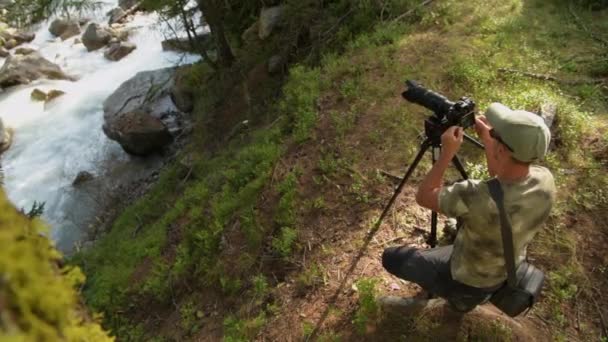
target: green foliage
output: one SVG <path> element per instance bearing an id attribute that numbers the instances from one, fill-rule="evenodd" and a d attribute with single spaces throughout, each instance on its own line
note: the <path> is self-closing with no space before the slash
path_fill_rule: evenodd
<path id="1" fill-rule="evenodd" d="M 319 69 L 310 70 L 302 66 L 295 66 L 290 71 L 290 81 L 283 88 L 283 97 L 279 105 L 279 110 L 292 122 L 289 126 L 293 132 L 294 139 L 300 143 L 310 138 L 311 128 L 315 125 L 317 117 L 316 101 L 318 99 L 321 87 L 321 77 Z"/>
<path id="2" fill-rule="evenodd" d="M 267 318 L 265 312 L 262 312 L 254 318 L 242 320 L 234 316 L 227 317 L 224 321 L 224 342 L 243 342 L 252 340 L 258 332 L 266 323 Z"/>
<path id="3" fill-rule="evenodd" d="M 380 307 L 376 300 L 378 280 L 373 278 L 362 278 L 355 283 L 358 290 L 358 306 L 353 322 L 360 333 L 364 333 L 368 325 L 373 322 L 378 318 Z"/>
<path id="4" fill-rule="evenodd" d="M 18 27 L 24 27 L 48 18 L 55 15 L 59 15 L 68 18 L 75 16 L 81 17 L 86 14 L 100 9 L 103 2 L 92 0 L 15 0 L 6 8 L 10 14 L 8 18 L 10 23 Z"/>
<path id="5" fill-rule="evenodd" d="M 0 189 L 0 261 L 0 333 L 1 338 L 17 341 L 55 341 L 59 340 L 78 341 L 82 340 L 95 341 L 108 341 L 112 340 L 86 312 L 81 306 L 75 288 L 84 282 L 85 278 L 79 268 L 70 266 L 60 267 L 61 256 L 46 237 L 40 234 L 46 230 L 43 223 L 37 219 L 31 220 L 20 213 L 6 200 L 4 193 Z"/>
<path id="6" fill-rule="evenodd" d="M 306 268 L 297 276 L 295 281 L 296 291 L 299 295 L 305 295 L 308 291 L 313 290 L 318 286 L 322 284 L 324 279 L 324 270 L 322 266 L 318 264 L 313 264 Z"/>
<path id="7" fill-rule="evenodd" d="M 273 250 L 278 253 L 281 257 L 288 258 L 292 253 L 296 242 L 298 237 L 297 232 L 294 228 L 286 227 L 282 227 L 278 237 L 273 238 L 272 243 Z"/>

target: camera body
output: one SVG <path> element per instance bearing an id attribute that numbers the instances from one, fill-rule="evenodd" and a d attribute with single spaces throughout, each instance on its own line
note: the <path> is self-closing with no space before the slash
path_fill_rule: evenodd
<path id="1" fill-rule="evenodd" d="M 433 112 L 434 116 L 425 127 L 431 125 L 427 130 L 427 135 L 430 136 L 440 135 L 448 128 L 452 126 L 460 126 L 465 129 L 475 125 L 475 118 L 474 114 L 476 105 L 474 101 L 467 97 L 462 97 L 458 102 L 452 102 L 444 96 L 431 90 L 425 88 L 414 80 L 407 80 L 406 83 L 407 90 L 402 93 L 403 98 L 409 101 L 423 106 Z M 430 128 L 434 132 L 428 132 Z"/>

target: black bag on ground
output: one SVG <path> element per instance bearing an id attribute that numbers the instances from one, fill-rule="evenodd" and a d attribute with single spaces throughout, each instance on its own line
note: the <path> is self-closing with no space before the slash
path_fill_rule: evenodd
<path id="1" fill-rule="evenodd" d="M 540 294 L 544 280 L 544 276 L 543 272 L 525 261 L 520 264 L 516 272 L 515 267 L 515 259 L 511 225 L 504 207 L 504 194 L 501 186 L 497 178 L 488 182 L 490 194 L 497 206 L 499 212 L 504 253 L 508 277 L 506 283 L 494 294 L 490 300 L 496 307 L 509 316 L 514 317 L 531 308 Z"/>

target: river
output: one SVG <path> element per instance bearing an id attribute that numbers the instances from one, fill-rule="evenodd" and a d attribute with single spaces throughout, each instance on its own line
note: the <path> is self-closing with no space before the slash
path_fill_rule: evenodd
<path id="1" fill-rule="evenodd" d="M 28 85 L 10 88 L 0 93 L 0 115 L 6 126 L 14 129 L 15 134 L 12 146 L 0 159 L 4 175 L 4 187 L 10 200 L 19 208 L 30 209 L 35 201 L 45 203 L 44 219 L 50 224 L 50 235 L 60 250 L 69 253 L 77 242 L 82 241 L 87 232 L 86 223 L 90 222 L 97 209 L 95 194 L 88 194 L 88 200 L 71 184 L 80 171 L 89 171 L 99 178 L 115 176 L 117 169 L 131 170 L 132 178 L 142 174 L 159 161 L 132 157 L 126 154 L 118 144 L 108 139 L 102 131 L 103 117 L 102 105 L 104 100 L 125 81 L 139 72 L 194 62 L 199 58 L 194 56 L 162 51 L 163 32 L 167 32 L 166 25 L 160 25 L 157 15 L 138 13 L 125 27 L 135 29 L 129 40 L 137 45 L 137 49 L 119 62 L 110 62 L 103 57 L 103 49 L 88 53 L 83 44 L 74 44 L 75 37 L 62 42 L 48 31 L 52 18 L 40 25 L 36 30 L 36 40 L 22 46 L 36 49 L 47 59 L 57 64 L 68 74 L 79 78 L 76 82 L 40 80 Z M 30 94 L 35 87 L 46 92 L 53 89 L 63 90 L 66 94 L 52 101 L 45 109 L 44 103 L 31 101 Z M 94 22 L 106 24 L 109 18 L 104 13 L 117 6 L 117 1 L 105 1 L 100 10 L 87 16 Z M 0 58 L 0 66 L 5 60 Z"/>

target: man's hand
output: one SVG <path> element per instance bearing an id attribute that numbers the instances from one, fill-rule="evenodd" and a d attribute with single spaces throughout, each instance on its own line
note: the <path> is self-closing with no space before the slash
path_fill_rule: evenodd
<path id="1" fill-rule="evenodd" d="M 492 128 L 487 119 L 485 116 L 479 116 L 475 118 L 476 121 L 475 128 L 478 135 L 484 144 L 488 144 L 486 143 L 491 140 L 491 138 L 489 132 Z"/>
<path id="2" fill-rule="evenodd" d="M 464 132 L 463 128 L 458 126 L 452 126 L 446 130 L 443 134 L 441 138 L 442 142 L 442 153 L 449 157 L 448 159 L 451 160 L 453 156 L 457 153 L 461 146 L 463 142 Z"/>

